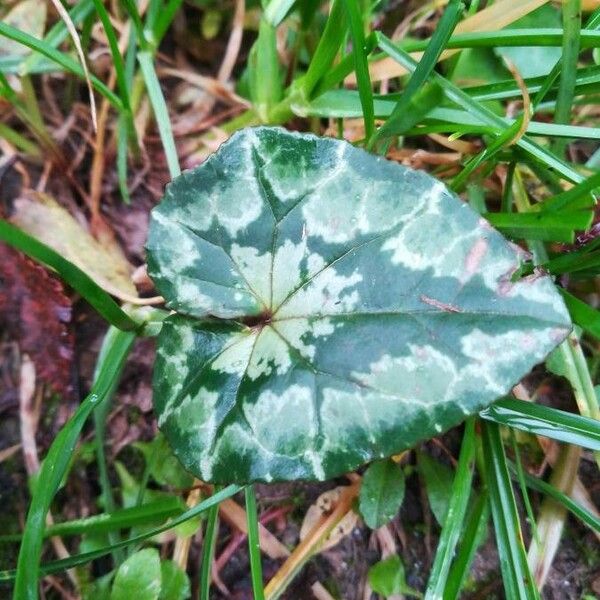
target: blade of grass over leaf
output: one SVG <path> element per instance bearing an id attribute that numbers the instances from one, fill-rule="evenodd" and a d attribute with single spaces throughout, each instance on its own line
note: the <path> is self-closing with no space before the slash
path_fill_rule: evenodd
<path id="1" fill-rule="evenodd" d="M 45 56 L 62 67 L 67 71 L 72 73 L 85 80 L 85 73 L 81 66 L 69 56 L 57 50 L 42 40 L 38 40 L 32 36 L 5 23 L 0 22 L 0 35 L 17 42 Z M 101 81 L 92 75 L 90 80 L 94 88 L 101 94 L 114 106 L 119 110 L 123 110 L 123 104 L 120 98 Z"/>
<path id="2" fill-rule="evenodd" d="M 159 132 L 165 153 L 170 174 L 172 178 L 178 176 L 181 172 L 174 138 L 171 126 L 167 107 L 153 63 L 153 58 L 150 52 L 144 51 L 138 53 L 138 59 L 150 101 L 153 109 Z"/>
<path id="3" fill-rule="evenodd" d="M 370 140 L 374 132 L 374 118 L 373 95 L 369 72 L 368 61 L 366 50 L 366 45 L 361 12 L 358 0 L 343 0 L 347 11 L 350 32 L 352 40 L 352 50 L 354 58 L 354 66 L 356 74 L 362 108 L 365 131 L 365 139 Z"/>
<path id="4" fill-rule="evenodd" d="M 519 517 L 498 425 L 486 421 L 482 426 L 482 438 L 485 461 L 485 469 L 486 481 L 489 491 L 489 498 L 496 534 L 496 543 L 498 550 L 506 597 L 513 599 L 533 600 L 541 598 L 529 569 L 525 548 L 523 542 Z"/>
<path id="5" fill-rule="evenodd" d="M 257 509 L 254 486 L 246 486 L 245 491 L 246 509 L 248 533 L 248 548 L 250 560 L 251 576 L 253 595 L 254 600 L 264 600 L 264 594 L 262 570 Z"/>
<path id="6" fill-rule="evenodd" d="M 61 430 L 52 444 L 40 470 L 28 513 L 18 560 L 14 592 L 14 598 L 19 599 L 35 600 L 38 596 L 38 573 L 46 518 L 51 502 L 68 470 L 72 455 L 81 431 L 91 412 L 106 399 L 119 377 L 129 352 L 135 339 L 135 334 L 131 332 L 122 332 L 113 327 L 108 331 L 104 343 L 104 354 L 102 363 L 99 367 L 96 381 L 90 393 L 79 407 L 73 416 Z"/>
<path id="7" fill-rule="evenodd" d="M 466 423 L 457 467 L 452 487 L 449 493 L 450 499 L 448 509 L 438 544 L 425 595 L 425 600 L 431 600 L 443 597 L 452 563 L 463 526 L 469 503 L 472 496 L 472 485 L 475 451 L 475 434 L 474 419 L 469 419 Z"/>
<path id="8" fill-rule="evenodd" d="M 437 24 L 434 34 L 426 47 L 425 51 L 416 68 L 412 74 L 390 117 L 371 137 L 367 136 L 369 149 L 373 148 L 377 141 L 392 135 L 403 133 L 403 129 L 397 127 L 409 106 L 412 99 L 429 78 L 459 19 L 463 4 L 458 0 L 450 0 L 441 18 Z"/>
<path id="9" fill-rule="evenodd" d="M 480 417 L 487 421 L 507 426 L 567 443 L 578 445 L 593 450 L 600 450 L 600 424 L 597 420 L 529 402 L 506 398 L 495 403 L 480 413 Z"/>
<path id="10" fill-rule="evenodd" d="M 140 325 L 119 307 L 113 299 L 84 272 L 52 249 L 0 218 L 0 239 L 35 260 L 56 270 L 63 280 L 81 294 L 98 312 L 104 318 L 115 327 L 124 330 L 137 330 Z"/>
<path id="11" fill-rule="evenodd" d="M 244 488 L 232 484 L 174 518 L 165 524 L 145 531 L 145 532 L 121 541 L 116 544 L 106 546 L 87 552 L 72 556 L 68 558 L 46 563 L 40 567 L 40 574 L 49 574 L 63 571 L 72 567 L 88 563 L 93 560 L 111 554 L 116 548 L 124 548 L 148 540 L 180 525 L 204 513 L 212 507 L 240 492 Z M 16 580 L 17 571 L 0 571 L 0 582 Z M 38 596 L 21 596 L 25 598 L 35 600 Z"/>

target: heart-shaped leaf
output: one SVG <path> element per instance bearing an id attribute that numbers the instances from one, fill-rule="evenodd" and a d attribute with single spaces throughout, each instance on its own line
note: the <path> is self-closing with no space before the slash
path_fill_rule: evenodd
<path id="1" fill-rule="evenodd" d="M 201 166 L 175 179 L 152 214 L 148 246 L 148 271 L 175 314 L 167 318 L 160 333 L 154 376 L 154 401 L 159 425 L 185 467 L 204 481 L 239 482 L 333 477 L 372 459 L 389 456 L 452 427 L 501 396 L 565 337 L 570 328 L 569 316 L 550 279 L 537 276 L 512 282 L 522 257 L 519 250 L 430 175 L 399 166 L 340 141 L 271 128 L 251 128 L 237 133 Z"/>

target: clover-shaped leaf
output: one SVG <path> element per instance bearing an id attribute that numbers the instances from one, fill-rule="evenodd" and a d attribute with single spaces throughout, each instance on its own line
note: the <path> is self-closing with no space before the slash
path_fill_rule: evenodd
<path id="1" fill-rule="evenodd" d="M 237 133 L 201 166 L 175 179 L 152 214 L 148 246 L 149 273 L 174 313 L 163 323 L 154 375 L 154 401 L 159 424 L 183 465 L 203 481 L 236 482 L 330 478 L 375 458 L 388 456 L 452 427 L 505 393 L 569 333 L 569 315 L 549 278 L 538 276 L 512 281 L 523 254 L 434 178 L 367 153 L 341 141 L 269 128 L 250 128 Z"/>

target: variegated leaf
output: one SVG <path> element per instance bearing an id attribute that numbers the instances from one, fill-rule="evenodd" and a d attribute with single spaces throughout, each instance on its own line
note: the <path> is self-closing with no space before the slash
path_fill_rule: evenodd
<path id="1" fill-rule="evenodd" d="M 183 465 L 201 479 L 220 483 L 333 477 L 372 459 L 389 456 L 456 425 L 506 392 L 568 334 L 570 318 L 550 279 L 538 276 L 513 282 L 521 252 L 434 178 L 369 154 L 344 142 L 270 128 L 253 128 L 238 132 L 201 166 L 175 179 L 152 214 L 148 246 L 149 273 L 175 313 L 166 320 L 159 337 L 154 379 L 154 401 L 159 424 Z"/>

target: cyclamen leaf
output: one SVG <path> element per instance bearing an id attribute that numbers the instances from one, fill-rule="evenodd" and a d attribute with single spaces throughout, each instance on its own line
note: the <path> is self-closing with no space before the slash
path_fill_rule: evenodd
<path id="1" fill-rule="evenodd" d="M 154 375 L 154 402 L 159 425 L 186 469 L 204 481 L 235 482 L 331 478 L 372 459 L 387 457 L 452 427 L 505 393 L 569 333 L 571 326 L 565 305 L 548 277 L 531 277 L 512 283 L 522 253 L 436 179 L 367 153 L 342 141 L 262 127 L 239 131 L 202 165 L 171 182 L 161 203 L 152 212 L 147 248 L 149 273 L 174 314 L 166 319 L 159 336 Z"/>

